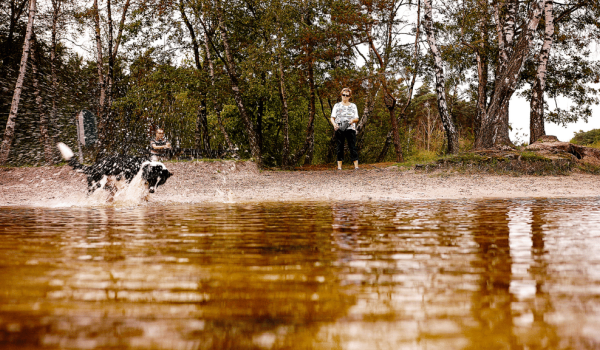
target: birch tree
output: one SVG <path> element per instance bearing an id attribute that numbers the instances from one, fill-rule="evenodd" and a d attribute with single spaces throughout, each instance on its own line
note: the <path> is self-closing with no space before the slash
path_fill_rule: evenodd
<path id="1" fill-rule="evenodd" d="M 512 145 L 509 136 L 509 130 L 507 110 L 509 102 L 517 87 L 523 67 L 524 61 L 529 54 L 535 32 L 540 21 L 545 0 L 535 0 L 532 4 L 528 15 L 523 23 L 521 33 L 515 42 L 513 24 L 514 20 L 513 13 L 514 6 L 509 1 L 509 11 L 503 15 L 497 4 L 494 8 L 494 14 L 497 30 L 499 63 L 496 70 L 494 89 L 486 112 L 481 114 L 481 125 L 475 141 L 475 148 L 480 149 L 499 147 L 504 147 Z"/>
<path id="2" fill-rule="evenodd" d="M 43 146 L 45 163 L 49 165 L 53 163 L 54 146 L 51 138 L 49 134 L 49 120 L 46 107 L 45 107 L 40 86 L 39 77 L 40 73 L 38 67 L 39 56 L 37 48 L 38 44 L 34 37 L 32 40 L 31 55 L 32 77 L 35 101 L 37 112 L 39 113 L 40 143 Z"/>
<path id="3" fill-rule="evenodd" d="M 28 58 L 30 53 L 34 22 L 36 14 L 36 0 L 29 0 L 29 14 L 27 28 L 23 48 L 23 52 L 21 58 L 19 74 L 15 86 L 9 116 L 7 122 L 3 140 L 0 149 L 0 165 L 5 165 L 9 156 L 11 146 L 14 140 L 15 122 L 18 115 L 19 104 L 24 81 L 27 67 Z"/>
<path id="4" fill-rule="evenodd" d="M 541 136 L 545 135 L 544 116 L 544 95 L 546 80 L 547 67 L 555 29 L 554 26 L 553 0 L 546 0 L 544 10 L 545 27 L 543 44 L 539 56 L 539 61 L 534 83 L 532 87 L 532 95 L 530 105 L 530 137 L 529 144 L 533 143 L 538 140 Z"/>
<path id="5" fill-rule="evenodd" d="M 454 123 L 448 110 L 445 87 L 445 81 L 441 53 L 438 48 L 435 34 L 433 26 L 433 14 L 431 0 L 423 0 L 425 10 L 423 24 L 430 49 L 434 59 L 435 82 L 436 81 L 435 87 L 437 98 L 438 111 L 440 115 L 446 134 L 448 149 L 448 153 L 453 154 L 459 152 L 458 133 Z"/>

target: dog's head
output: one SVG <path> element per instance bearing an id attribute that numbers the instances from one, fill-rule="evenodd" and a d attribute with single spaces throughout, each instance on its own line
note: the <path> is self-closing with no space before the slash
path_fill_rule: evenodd
<path id="1" fill-rule="evenodd" d="M 142 167 L 142 178 L 147 182 L 149 191 L 150 193 L 154 193 L 156 188 L 161 185 L 163 185 L 166 181 L 172 174 L 162 163 L 158 162 L 145 162 Z"/>

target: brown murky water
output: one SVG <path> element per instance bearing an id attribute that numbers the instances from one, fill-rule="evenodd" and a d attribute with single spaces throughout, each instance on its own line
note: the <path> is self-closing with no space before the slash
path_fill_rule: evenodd
<path id="1" fill-rule="evenodd" d="M 391 203 L 233 204 L 202 206 L 144 206 L 132 208 L 0 208 L 0 349 L 65 348 L 89 349 L 124 348 L 165 349 L 599 349 L 600 341 L 600 199 L 559 200 L 433 201 Z"/>

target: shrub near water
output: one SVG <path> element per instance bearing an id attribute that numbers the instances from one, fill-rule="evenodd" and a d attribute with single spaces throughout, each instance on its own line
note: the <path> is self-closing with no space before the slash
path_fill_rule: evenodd
<path id="1" fill-rule="evenodd" d="M 576 133 L 574 137 L 570 142 L 579 145 L 597 148 L 600 148 L 600 129 L 595 129 L 585 132 L 581 131 L 578 133 Z"/>

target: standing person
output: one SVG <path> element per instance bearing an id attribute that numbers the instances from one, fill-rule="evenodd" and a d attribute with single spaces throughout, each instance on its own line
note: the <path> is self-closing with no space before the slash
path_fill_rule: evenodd
<path id="1" fill-rule="evenodd" d="M 158 161 L 163 160 L 165 156 L 168 149 L 171 149 L 171 144 L 167 140 L 164 135 L 164 130 L 161 128 L 157 128 L 156 135 L 155 139 L 151 141 L 151 145 L 150 149 L 151 155 L 151 161 Z"/>
<path id="2" fill-rule="evenodd" d="M 345 140 L 347 140 L 350 153 L 355 169 L 358 169 L 358 153 L 356 147 L 356 124 L 359 120 L 358 110 L 354 103 L 349 102 L 352 92 L 350 88 L 343 88 L 341 92 L 342 101 L 335 104 L 333 108 L 330 120 L 335 130 L 335 135 L 337 147 L 337 169 L 342 170 L 342 163 L 344 155 L 344 146 Z"/>

